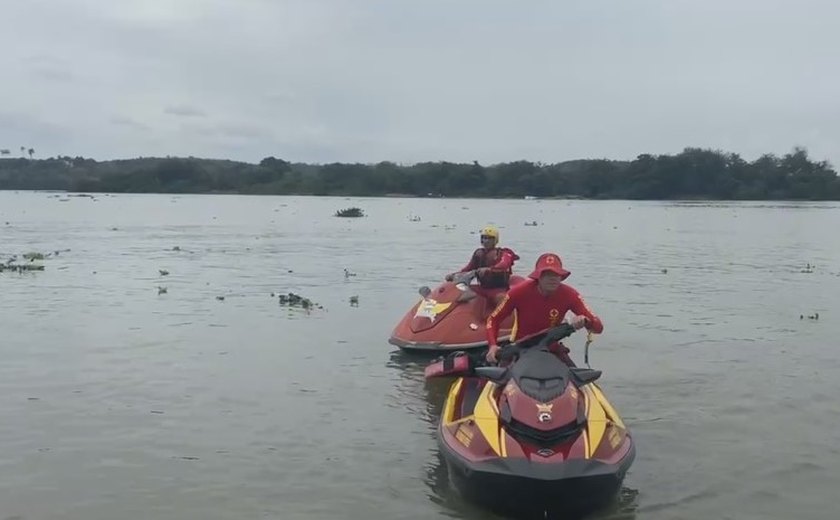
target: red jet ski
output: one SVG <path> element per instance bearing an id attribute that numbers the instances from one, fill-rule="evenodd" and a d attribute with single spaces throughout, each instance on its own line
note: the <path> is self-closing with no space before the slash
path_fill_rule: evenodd
<path id="1" fill-rule="evenodd" d="M 571 335 L 574 327 L 565 323 L 548 331 L 537 345 L 528 347 L 512 344 L 502 347 L 498 356 L 501 366 L 484 366 L 476 354 L 453 353 L 427 367 L 425 377 L 457 376 L 444 403 L 437 431 L 437 440 L 453 483 L 466 498 L 506 514 L 552 518 L 586 514 L 607 504 L 616 496 L 635 455 L 634 442 L 624 423 L 595 382 L 602 372 L 586 368 L 570 368 L 548 349 L 547 345 Z"/>
<path id="2" fill-rule="evenodd" d="M 456 274 L 452 282 L 445 282 L 432 291 L 427 287 L 420 288 L 421 300 L 410 309 L 392 331 L 388 342 L 405 350 L 439 352 L 473 349 L 487 346 L 485 322 L 493 307 L 485 298 L 469 291 L 469 283 L 476 275 L 475 271 Z M 499 338 L 500 343 L 508 341 L 514 321 L 512 315 L 501 324 Z M 525 280 L 522 277 L 513 275 L 508 283 L 512 286 Z"/>

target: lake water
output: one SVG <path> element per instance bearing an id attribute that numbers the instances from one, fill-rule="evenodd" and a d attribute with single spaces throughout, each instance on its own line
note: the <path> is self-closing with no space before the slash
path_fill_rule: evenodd
<path id="1" fill-rule="evenodd" d="M 573 274 L 569 280 L 605 322 L 605 331 L 591 347 L 591 364 L 604 371 L 602 386 L 633 432 L 639 451 L 618 503 L 598 518 L 643 519 L 833 519 L 840 482 L 840 356 L 837 349 L 840 332 L 840 205 L 821 203 L 699 203 L 141 195 L 74 197 L 53 193 L 0 192 L 0 260 L 30 251 L 62 251 L 44 260 L 44 272 L 0 274 L 0 519 L 360 519 L 494 518 L 450 490 L 434 439 L 435 420 L 446 387 L 425 383 L 421 374 L 427 359 L 403 355 L 386 342 L 392 327 L 417 298 L 416 289 L 465 264 L 485 223 L 498 224 L 503 243 L 522 255 L 516 272 L 527 273 L 540 252 L 557 251 Z M 291 291 L 307 296 L 325 308 L 308 313 L 284 308 L 270 294 Z M 350 205 L 364 208 L 367 218 L 339 219 L 331 214 Z M 580 362 L 584 337 L 568 342 Z"/>

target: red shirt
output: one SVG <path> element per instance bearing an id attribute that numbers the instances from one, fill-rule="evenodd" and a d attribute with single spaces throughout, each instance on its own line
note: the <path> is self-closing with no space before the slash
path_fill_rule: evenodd
<path id="1" fill-rule="evenodd" d="M 514 260 L 519 258 L 509 249 L 505 248 L 496 248 L 488 250 L 479 247 L 473 254 L 469 262 L 460 272 L 464 272 L 484 267 L 488 267 L 491 271 L 509 272 L 511 271 Z M 489 265 L 481 265 L 483 264 L 491 264 Z"/>
<path id="2" fill-rule="evenodd" d="M 528 279 L 510 289 L 495 310 L 491 313 L 486 322 L 487 340 L 492 345 L 497 344 L 500 323 L 513 312 L 516 311 L 514 328 L 511 335 L 511 342 L 518 338 L 526 338 L 558 325 L 569 311 L 587 318 L 586 328 L 596 333 L 601 333 L 604 327 L 600 319 L 591 311 L 577 291 L 570 286 L 563 284 L 551 294 L 546 296 L 539 292 L 536 279 Z"/>
<path id="3" fill-rule="evenodd" d="M 509 279 L 512 274 L 512 266 L 515 260 L 520 258 L 513 251 L 507 248 L 497 248 L 489 249 L 479 248 L 473 254 L 469 263 L 459 272 L 464 272 L 485 267 L 489 269 L 488 273 L 478 276 L 479 286 L 489 289 L 507 289 L 509 283 Z"/>

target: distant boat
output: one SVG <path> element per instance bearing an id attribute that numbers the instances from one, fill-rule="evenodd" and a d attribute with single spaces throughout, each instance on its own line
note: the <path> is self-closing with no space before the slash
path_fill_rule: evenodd
<path id="1" fill-rule="evenodd" d="M 538 198 L 539 197 L 528 195 L 527 195 L 523 197 L 525 198 L 523 199 L 528 200 L 537 200 Z"/>

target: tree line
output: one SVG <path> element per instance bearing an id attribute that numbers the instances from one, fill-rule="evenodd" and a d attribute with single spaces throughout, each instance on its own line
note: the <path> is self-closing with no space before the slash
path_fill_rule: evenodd
<path id="1" fill-rule="evenodd" d="M 155 193 L 215 193 L 374 196 L 395 195 L 461 197 L 542 197 L 608 199 L 812 200 L 840 200 L 840 178 L 828 162 L 811 160 L 805 148 L 797 148 L 782 156 L 767 154 L 753 161 L 744 160 L 737 154 L 698 148 L 687 148 L 680 153 L 669 155 L 640 155 L 632 161 L 586 159 L 547 164 L 525 160 L 488 165 L 478 163 L 424 162 L 408 165 L 385 162 L 371 164 L 349 163 L 308 164 L 267 157 L 257 164 L 236 161 L 193 158 L 145 158 L 105 161 L 66 156 L 44 159 L 0 158 L 0 190 L 63 190 L 75 192 Z"/>

